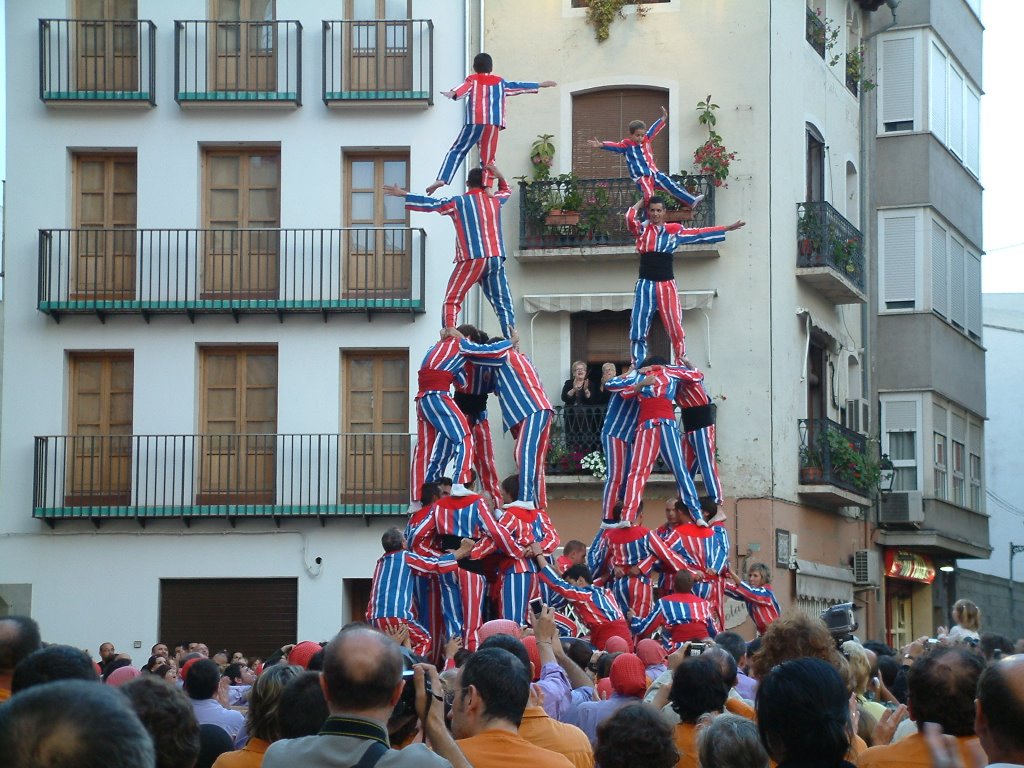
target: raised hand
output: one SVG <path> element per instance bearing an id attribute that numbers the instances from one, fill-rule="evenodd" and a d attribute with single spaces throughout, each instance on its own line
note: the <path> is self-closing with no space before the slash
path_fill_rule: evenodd
<path id="1" fill-rule="evenodd" d="M 725 231 L 732 231 L 737 230 L 745 226 L 747 222 L 740 220 L 738 220 L 725 227 Z"/>
<path id="2" fill-rule="evenodd" d="M 400 197 L 404 197 L 408 194 L 407 191 L 396 184 L 383 186 L 383 191 L 386 195 Z"/>
<path id="3" fill-rule="evenodd" d="M 600 140 L 595 137 L 585 141 L 590 147 L 595 148 L 600 148 L 604 145 Z"/>

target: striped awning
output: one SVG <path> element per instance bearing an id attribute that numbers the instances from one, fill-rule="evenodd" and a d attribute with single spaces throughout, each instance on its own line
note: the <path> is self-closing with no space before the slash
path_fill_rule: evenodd
<path id="1" fill-rule="evenodd" d="M 524 295 L 523 299 L 526 312 L 530 313 L 547 312 L 570 312 L 627 311 L 633 308 L 634 292 L 620 293 L 550 294 Z M 710 309 L 717 294 L 716 288 L 709 290 L 691 290 L 679 292 L 682 310 Z"/>

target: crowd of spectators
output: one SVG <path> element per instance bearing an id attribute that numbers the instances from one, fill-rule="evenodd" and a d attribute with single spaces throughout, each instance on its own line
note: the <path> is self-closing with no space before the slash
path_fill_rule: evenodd
<path id="1" fill-rule="evenodd" d="M 1003 636 L 920 638 L 898 651 L 878 642 L 839 641 L 821 620 L 795 611 L 784 614 L 754 644 L 729 631 L 703 644 L 687 643 L 668 656 L 656 645 L 637 646 L 637 654 L 611 649 L 597 651 L 584 640 L 559 638 L 551 609 L 544 606 L 528 629 L 501 619 L 483 625 L 479 650 L 471 653 L 449 643 L 440 672 L 391 636 L 359 623 L 346 626 L 329 643 L 303 642 L 283 647 L 264 660 L 209 649 L 201 643 L 153 646 L 149 660 L 139 668 L 107 642 L 100 647 L 98 661 L 72 646 L 43 643 L 36 623 L 28 617 L 0 617 L 0 749 L 0 764 L 9 768 L 82 767 L 236 768 L 312 766 L 459 768 L 522 765 L 539 768 L 757 768 L 941 766 L 1024 765 L 1024 656 Z"/>

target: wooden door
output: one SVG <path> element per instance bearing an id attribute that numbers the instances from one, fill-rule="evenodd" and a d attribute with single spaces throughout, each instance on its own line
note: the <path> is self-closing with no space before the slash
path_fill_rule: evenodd
<path id="1" fill-rule="evenodd" d="M 280 153 L 276 148 L 233 151 L 209 150 L 205 158 L 206 195 L 205 212 L 207 233 L 205 238 L 202 292 L 203 299 L 276 299 L 278 295 L 279 263 L 280 183 Z"/>
<path id="2" fill-rule="evenodd" d="M 77 22 L 75 37 L 78 91 L 137 91 L 139 84 L 139 35 L 137 7 L 137 0 L 77 0 L 76 14 Z"/>
<path id="3" fill-rule="evenodd" d="M 75 158 L 75 226 L 77 230 L 73 240 L 74 262 L 71 294 L 73 299 L 128 300 L 135 298 L 136 252 L 136 157 L 132 155 L 80 155 Z"/>
<path id="4" fill-rule="evenodd" d="M 346 0 L 346 18 L 352 21 L 345 27 L 347 32 L 346 49 L 349 53 L 345 68 L 345 90 L 350 91 L 368 91 L 401 92 L 412 90 L 412 30 L 410 0 Z"/>
<path id="5" fill-rule="evenodd" d="M 69 444 L 67 450 L 67 475 L 65 487 L 65 502 L 68 506 L 113 505 L 130 504 L 133 418 L 133 358 L 131 352 L 73 353 L 70 358 Z"/>
<path id="6" fill-rule="evenodd" d="M 343 504 L 362 500 L 383 503 L 397 503 L 407 498 L 409 463 L 408 415 L 409 403 L 408 380 L 408 351 L 346 352 L 343 356 L 343 444 L 340 451 L 343 462 L 340 488 Z"/>
<path id="7" fill-rule="evenodd" d="M 385 184 L 397 184 L 406 189 L 408 185 L 408 155 L 346 155 L 346 176 L 347 183 L 345 217 L 346 225 L 354 228 L 349 232 L 346 245 L 343 293 L 347 297 L 399 298 L 411 296 L 411 246 L 407 224 L 407 215 L 403 199 L 384 195 L 381 190 Z"/>
<path id="8" fill-rule="evenodd" d="M 208 40 L 210 55 L 209 69 L 211 78 L 210 91 L 274 92 L 277 88 L 277 30 L 274 0 L 212 0 L 212 17 L 215 21 L 207 32 L 215 37 L 211 46 Z"/>
<path id="9" fill-rule="evenodd" d="M 201 448 L 201 465 L 198 504 L 273 504 L 275 500 L 276 453 L 277 351 L 273 347 L 231 348 L 208 347 L 202 350 Z"/>

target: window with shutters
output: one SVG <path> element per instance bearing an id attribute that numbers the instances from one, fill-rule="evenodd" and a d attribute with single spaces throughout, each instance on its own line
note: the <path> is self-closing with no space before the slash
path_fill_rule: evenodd
<path id="1" fill-rule="evenodd" d="M 136 249 L 137 163 L 135 155 L 77 154 L 74 158 L 74 222 L 76 230 L 73 242 L 72 299 L 109 299 L 130 300 L 135 298 L 136 282 Z"/>
<path id="2" fill-rule="evenodd" d="M 982 481 L 983 429 L 976 416 L 948 400 L 932 395 L 930 399 L 934 440 L 934 496 L 960 506 L 982 511 Z"/>
<path id="3" fill-rule="evenodd" d="M 825 144 L 823 137 L 817 129 L 809 124 L 806 125 L 806 202 L 819 202 L 825 200 L 824 192 Z"/>
<path id="4" fill-rule="evenodd" d="M 349 228 L 345 245 L 345 267 L 341 274 L 343 294 L 348 298 L 363 297 L 383 298 L 408 296 L 411 284 L 412 261 L 407 216 L 403 199 L 382 194 L 383 186 L 393 184 L 408 189 L 409 171 L 409 152 L 380 154 L 346 153 L 344 157 L 345 185 L 343 192 L 345 226 Z"/>
<path id="5" fill-rule="evenodd" d="M 579 177 L 585 179 L 605 178 L 609 179 L 630 178 L 622 153 L 591 149 L 586 142 L 589 138 L 616 141 L 628 136 L 628 124 L 634 120 L 641 120 L 649 127 L 661 114 L 660 110 L 668 101 L 668 92 L 662 89 L 640 88 L 621 88 L 574 94 L 572 98 L 572 170 Z M 660 170 L 669 173 L 671 122 L 654 139 L 652 148 L 656 164 Z"/>
<path id="6" fill-rule="evenodd" d="M 919 278 L 917 237 L 919 213 L 880 213 L 880 270 L 882 305 L 883 310 L 916 310 L 921 303 L 919 287 Z"/>
<path id="7" fill-rule="evenodd" d="M 572 361 L 581 360 L 588 364 L 588 376 L 593 381 L 600 381 L 602 364 L 606 362 L 615 363 L 618 371 L 629 365 L 631 359 L 629 338 L 630 312 L 597 311 L 572 314 L 571 323 L 570 348 Z M 669 360 L 671 353 L 669 339 L 659 318 L 655 317 L 648 336 L 648 354 L 662 356 Z M 569 375 L 567 362 L 565 378 Z"/>
<path id="8" fill-rule="evenodd" d="M 955 237 L 950 237 L 950 319 L 954 326 L 960 329 L 964 329 L 965 321 L 966 305 L 964 287 L 965 253 L 964 244 Z"/>
<path id="9" fill-rule="evenodd" d="M 888 455 L 894 466 L 895 476 L 893 486 L 893 491 L 905 491 L 919 489 L 917 458 L 918 454 L 917 437 L 920 432 L 919 401 L 914 399 L 883 398 L 881 404 L 881 418 L 882 452 Z"/>
<path id="10" fill-rule="evenodd" d="M 976 511 L 982 511 L 982 467 L 981 452 L 982 448 L 980 436 L 981 428 L 971 423 L 970 428 L 971 442 L 969 456 L 969 481 L 970 485 L 969 498 L 969 507 Z"/>
<path id="11" fill-rule="evenodd" d="M 213 44 L 209 46 L 209 90 L 214 91 L 242 91 L 271 92 L 277 90 L 277 26 L 275 22 L 275 0 L 210 0 L 210 19 L 217 21 Z"/>
<path id="12" fill-rule="evenodd" d="M 345 89 L 349 91 L 409 91 L 412 87 L 414 59 L 411 54 L 412 24 L 409 20 L 411 16 L 411 0 L 345 0 L 345 18 L 356 22 L 345 26 L 345 32 L 348 37 L 345 48 L 349 53 L 349 58 L 342 70 L 346 78 Z"/>
<path id="13" fill-rule="evenodd" d="M 880 104 L 878 129 L 880 133 L 887 133 L 917 130 L 920 123 L 918 88 L 918 36 L 901 34 L 884 37 L 880 44 L 880 61 L 879 96 Z"/>
<path id="14" fill-rule="evenodd" d="M 968 248 L 963 240 L 945 220 L 940 219 L 935 211 L 929 211 L 929 262 L 926 268 L 930 273 L 931 294 L 930 309 L 975 341 L 980 341 L 982 328 L 981 301 L 981 258 L 979 253 Z"/>
<path id="15" fill-rule="evenodd" d="M 929 43 L 929 129 L 964 165 L 975 176 L 979 175 L 980 90 L 972 84 L 938 40 L 932 39 Z"/>
<path id="16" fill-rule="evenodd" d="M 948 231 L 937 221 L 933 219 L 932 224 L 931 243 L 932 309 L 944 318 L 948 318 L 949 312 L 949 298 L 947 250 L 947 243 Z"/>
<path id="17" fill-rule="evenodd" d="M 139 36 L 137 0 L 77 0 L 74 13 L 78 23 L 74 25 L 78 89 L 84 91 L 134 91 L 138 89 L 139 67 Z"/>

